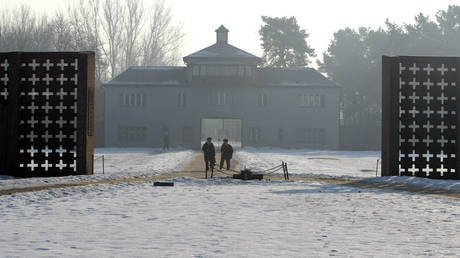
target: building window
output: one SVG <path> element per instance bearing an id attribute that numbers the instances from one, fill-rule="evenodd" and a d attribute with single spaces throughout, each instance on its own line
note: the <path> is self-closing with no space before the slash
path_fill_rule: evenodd
<path id="1" fill-rule="evenodd" d="M 206 65 L 200 65 L 200 76 L 206 76 L 207 75 L 206 72 Z"/>
<path id="2" fill-rule="evenodd" d="M 261 141 L 261 129 L 257 127 L 253 127 L 249 128 L 249 142 L 252 143 L 259 144 Z"/>
<path id="3" fill-rule="evenodd" d="M 324 145 L 325 141 L 325 129 L 323 128 L 298 128 L 296 131 L 296 139 L 297 143 L 307 144 L 309 146 L 320 146 Z"/>
<path id="4" fill-rule="evenodd" d="M 246 76 L 250 77 L 251 75 L 252 77 L 252 67 L 250 66 L 245 66 L 246 68 Z"/>
<path id="5" fill-rule="evenodd" d="M 120 142 L 136 142 L 145 141 L 146 139 L 146 127 L 125 126 L 120 126 L 118 129 L 118 138 Z"/>
<path id="6" fill-rule="evenodd" d="M 192 72 L 193 76 L 199 76 L 200 72 L 200 69 L 198 65 L 193 65 L 193 69 L 192 67 L 193 71 Z"/>
<path id="7" fill-rule="evenodd" d="M 120 96 L 121 102 L 121 106 L 126 107 L 140 107 L 145 106 L 145 93 L 122 93 Z"/>
<path id="8" fill-rule="evenodd" d="M 227 94 L 222 92 L 218 92 L 220 93 L 217 93 L 217 105 L 226 105 L 227 103 L 226 104 L 227 100 L 226 102 L 227 98 Z"/>
<path id="9" fill-rule="evenodd" d="M 312 95 L 300 94 L 298 100 L 298 106 L 301 107 L 324 107 L 325 100 L 325 96 L 323 95 Z"/>
<path id="10" fill-rule="evenodd" d="M 258 95 L 258 106 L 266 106 L 267 104 L 267 94 L 263 93 L 262 93 Z"/>
<path id="11" fill-rule="evenodd" d="M 178 96 L 178 106 L 181 107 L 185 107 L 186 105 L 186 94 L 184 93 L 179 93 Z"/>

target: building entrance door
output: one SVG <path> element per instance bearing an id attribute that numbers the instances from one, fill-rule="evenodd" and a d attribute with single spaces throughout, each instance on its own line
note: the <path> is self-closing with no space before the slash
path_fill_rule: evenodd
<path id="1" fill-rule="evenodd" d="M 213 138 L 213 141 L 216 147 L 220 147 L 223 141 L 226 137 L 234 148 L 241 148 L 242 144 L 242 123 L 241 119 L 217 118 L 203 118 L 201 121 L 201 144 L 203 144 L 206 140 L 209 137 Z"/>

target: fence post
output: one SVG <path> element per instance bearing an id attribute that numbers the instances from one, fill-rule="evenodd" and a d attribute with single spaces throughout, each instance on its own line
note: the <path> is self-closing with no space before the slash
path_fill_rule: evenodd
<path id="1" fill-rule="evenodd" d="M 287 163 L 284 164 L 286 172 L 286 177 L 288 181 L 289 179 L 289 174 L 288 170 Z"/>
<path id="2" fill-rule="evenodd" d="M 103 154 L 102 156 L 102 160 L 103 174 L 105 174 L 105 159 Z"/>

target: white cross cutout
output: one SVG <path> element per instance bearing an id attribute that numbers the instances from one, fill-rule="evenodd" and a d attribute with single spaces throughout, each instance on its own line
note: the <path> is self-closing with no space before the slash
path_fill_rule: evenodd
<path id="1" fill-rule="evenodd" d="M 77 102 L 73 102 L 75 103 L 71 106 L 70 105 L 70 109 L 74 111 L 75 115 L 77 112 Z"/>
<path id="2" fill-rule="evenodd" d="M 442 162 L 445 160 L 443 159 L 448 157 L 445 153 L 444 155 L 444 151 L 442 149 L 440 153 L 441 154 L 437 154 L 436 157 L 440 158 L 440 161 Z"/>
<path id="3" fill-rule="evenodd" d="M 429 150 L 427 150 L 427 153 L 423 154 L 422 157 L 426 158 L 426 161 L 429 162 L 431 158 L 435 157 L 434 156 L 432 153 L 431 155 Z"/>
<path id="4" fill-rule="evenodd" d="M 4 59 L 4 62 L 2 63 L 0 63 L 0 67 L 4 67 L 3 68 L 5 72 L 8 70 L 9 64 L 7 60 L 8 59 Z"/>
<path id="5" fill-rule="evenodd" d="M 46 67 L 46 71 L 49 71 L 50 69 L 50 67 L 54 67 L 54 64 L 49 62 L 51 61 L 48 59 L 46 59 L 46 63 L 43 63 L 42 66 L 45 67 Z"/>
<path id="6" fill-rule="evenodd" d="M 438 139 L 436 142 L 440 144 L 441 144 L 441 148 L 444 148 L 444 145 L 448 142 L 445 138 L 444 140 L 444 135 L 441 135 L 441 139 Z"/>
<path id="7" fill-rule="evenodd" d="M 76 160 L 73 160 L 73 162 L 69 164 L 69 167 L 73 169 L 74 172 L 76 172 Z"/>
<path id="8" fill-rule="evenodd" d="M 399 63 L 399 72 L 401 75 L 402 71 L 405 71 L 406 69 L 407 68 L 403 66 L 402 63 Z"/>
<path id="9" fill-rule="evenodd" d="M 401 133 L 401 129 L 405 129 L 406 127 L 406 125 L 402 124 L 401 120 L 399 126 L 399 130 Z"/>
<path id="10" fill-rule="evenodd" d="M 49 120 L 47 115 L 46 117 L 45 115 L 45 117 L 44 121 L 43 119 L 41 123 L 45 125 L 45 128 L 49 128 L 49 124 L 52 124 L 52 120 Z"/>
<path id="11" fill-rule="evenodd" d="M 67 110 L 67 107 L 63 105 L 63 102 L 60 102 L 60 105 L 55 107 L 57 108 L 55 109 L 59 110 L 59 114 L 62 114 L 63 112 L 63 110 Z"/>
<path id="12" fill-rule="evenodd" d="M 448 128 L 444 123 L 444 121 L 441 121 L 440 125 L 437 125 L 436 128 L 441 130 L 442 135 L 443 134 L 445 129 L 449 129 Z"/>
<path id="13" fill-rule="evenodd" d="M 54 93 L 49 91 L 49 88 L 47 87 L 45 92 L 42 93 L 43 96 L 45 96 L 46 100 L 49 100 L 49 97 L 54 95 Z"/>
<path id="14" fill-rule="evenodd" d="M 448 110 L 447 112 L 444 108 L 444 106 L 441 106 L 441 109 L 437 111 L 437 114 L 440 114 L 441 118 L 445 118 L 443 117 L 448 114 Z"/>
<path id="15" fill-rule="evenodd" d="M 411 130 L 412 128 L 412 133 L 415 133 L 416 129 L 420 128 L 420 126 L 416 124 L 417 123 L 413 120 L 412 124 L 408 126 Z"/>
<path id="16" fill-rule="evenodd" d="M 54 166 L 50 163 L 49 162 L 47 158 L 43 164 L 41 164 L 41 167 L 45 169 L 45 171 L 48 171 L 48 169 L 53 167 Z"/>
<path id="17" fill-rule="evenodd" d="M 3 78 L 2 76 L 0 79 L 0 81 L 2 81 L 4 86 L 6 86 L 9 80 L 8 76 L 7 75 L 6 73 Z"/>
<path id="18" fill-rule="evenodd" d="M 420 142 L 419 141 L 416 137 L 415 139 L 415 135 L 412 135 L 412 138 L 407 141 L 410 142 L 413 148 L 414 146 L 415 148 L 415 144 Z"/>
<path id="19" fill-rule="evenodd" d="M 415 167 L 415 164 L 412 164 L 411 168 L 408 169 L 409 172 L 414 173 L 418 171 L 418 168 Z"/>
<path id="20" fill-rule="evenodd" d="M 426 86 L 428 90 L 428 92 L 433 85 L 434 87 L 434 83 L 430 81 L 429 77 L 427 80 L 428 81 L 423 82 L 423 86 Z"/>
<path id="21" fill-rule="evenodd" d="M 412 159 L 412 162 L 415 162 L 415 158 L 418 158 L 420 155 L 415 152 L 415 150 L 413 150 L 411 154 L 408 155 L 408 157 Z"/>
<path id="22" fill-rule="evenodd" d="M 7 88 L 4 88 L 2 92 L 0 92 L 0 96 L 3 96 L 5 101 L 6 99 L 7 101 L 8 95 L 8 93 Z"/>
<path id="23" fill-rule="evenodd" d="M 28 111 L 29 109 L 32 115 L 33 114 L 36 112 L 34 111 L 39 109 L 39 107 L 34 105 L 36 104 L 32 101 L 31 105 L 27 107 Z"/>
<path id="24" fill-rule="evenodd" d="M 414 109 L 409 110 L 409 112 L 407 113 L 412 114 L 412 117 L 415 118 L 416 114 L 417 114 L 421 113 L 417 110 L 416 109 L 414 105 L 413 108 Z"/>
<path id="25" fill-rule="evenodd" d="M 69 94 L 74 97 L 74 100 L 77 100 L 77 88 L 73 88 L 75 89 Z"/>
<path id="26" fill-rule="evenodd" d="M 78 77 L 76 73 L 72 79 L 71 77 L 71 81 L 75 82 L 74 83 L 74 85 L 78 85 Z"/>
<path id="27" fill-rule="evenodd" d="M 68 137 L 73 140 L 74 144 L 77 140 L 77 133 L 75 130 L 73 134 Z"/>
<path id="28" fill-rule="evenodd" d="M 29 63 L 28 66 L 31 67 L 32 67 L 32 71 L 34 71 L 37 69 L 35 68 L 41 65 L 38 63 L 36 63 L 36 59 L 32 59 L 32 63 Z"/>
<path id="29" fill-rule="evenodd" d="M 45 157 L 49 157 L 49 154 L 53 152 L 51 151 L 53 150 L 49 149 L 48 145 L 46 145 L 44 150 L 43 148 L 41 151 L 43 153 L 45 153 Z"/>
<path id="30" fill-rule="evenodd" d="M 74 116 L 73 120 L 70 121 L 70 124 L 72 124 L 74 129 L 78 128 L 77 127 L 77 118 L 78 117 Z"/>
<path id="31" fill-rule="evenodd" d="M 75 71 L 78 71 L 78 60 L 76 57 L 73 63 L 71 63 L 71 66 L 73 66 Z"/>
<path id="32" fill-rule="evenodd" d="M 67 150 L 62 147 L 62 144 L 61 146 L 60 144 L 59 149 L 58 149 L 54 152 L 59 153 L 59 157 L 63 157 L 63 153 L 67 153 Z"/>
<path id="33" fill-rule="evenodd" d="M 61 86 L 65 84 L 63 83 L 69 80 L 65 77 L 64 78 L 64 74 L 61 73 L 60 77 L 55 80 L 59 81 Z"/>
<path id="34" fill-rule="evenodd" d="M 60 100 L 63 100 L 64 96 L 66 96 L 69 94 L 62 89 L 64 88 L 60 88 L 60 90 L 57 94 L 56 92 L 56 95 L 59 96 Z"/>
<path id="35" fill-rule="evenodd" d="M 441 91 L 441 96 L 436 98 L 438 99 L 436 100 L 440 100 L 441 101 L 441 105 L 444 105 L 444 102 L 448 100 L 447 96 L 446 98 L 443 91 L 442 93 Z"/>
<path id="36" fill-rule="evenodd" d="M 432 170 L 434 169 L 430 168 L 428 164 L 426 164 L 426 167 L 421 170 L 426 173 L 430 173 L 434 171 Z"/>
<path id="37" fill-rule="evenodd" d="M 60 116 L 60 119 L 56 121 L 56 124 L 60 125 L 59 126 L 59 128 L 63 128 L 63 125 L 68 123 L 67 122 L 65 119 L 64 121 L 62 116 Z"/>
<path id="38" fill-rule="evenodd" d="M 62 60 L 61 58 L 60 64 L 59 62 L 56 66 L 60 67 L 61 69 L 62 72 L 67 65 L 68 67 L 68 63 L 65 63 L 63 58 Z"/>
<path id="39" fill-rule="evenodd" d="M 401 90 L 402 86 L 406 85 L 406 82 L 404 81 L 400 78 L 399 81 L 399 87 Z"/>
<path id="40" fill-rule="evenodd" d="M 33 170 L 38 167 L 38 164 L 34 162 L 33 158 L 30 162 L 30 163 L 27 164 L 27 167 L 31 169 L 31 171 L 35 171 Z"/>
<path id="41" fill-rule="evenodd" d="M 444 167 L 444 164 L 441 164 L 441 168 L 437 169 L 443 174 L 446 172 L 448 172 L 448 169 Z"/>
<path id="42" fill-rule="evenodd" d="M 442 91 L 444 91 L 444 87 L 447 87 L 448 85 L 449 84 L 444 81 L 444 78 L 442 78 L 440 83 L 439 81 L 437 84 L 437 86 L 440 86 Z"/>
<path id="43" fill-rule="evenodd" d="M 414 91 L 417 85 L 418 87 L 420 85 L 419 81 L 418 83 L 414 77 L 413 80 L 409 82 L 409 85 L 413 87 L 412 88 Z"/>
<path id="44" fill-rule="evenodd" d="M 448 67 L 447 69 L 443 63 L 442 66 L 439 68 L 437 68 L 437 71 L 440 71 L 442 76 L 444 76 L 444 73 L 448 71 Z"/>
<path id="45" fill-rule="evenodd" d="M 41 78 L 43 79 L 41 80 L 46 82 L 46 85 L 49 85 L 50 83 L 50 81 L 54 81 L 54 78 L 48 76 L 50 75 L 47 73 L 45 78 Z"/>
<path id="46" fill-rule="evenodd" d="M 426 96 L 423 96 L 423 100 L 425 100 L 428 105 L 430 104 L 431 100 L 434 100 L 434 97 L 430 95 L 430 91 L 429 93 L 428 91 Z"/>
<path id="47" fill-rule="evenodd" d="M 55 138 L 60 140 L 58 141 L 60 142 L 64 141 L 62 140 L 68 137 L 62 133 L 62 130 L 60 130 L 58 136 L 57 134 Z"/>
<path id="48" fill-rule="evenodd" d="M 426 124 L 423 125 L 423 128 L 427 129 L 428 134 L 433 127 L 434 129 L 434 125 L 431 124 L 429 120 L 427 120 Z"/>
<path id="49" fill-rule="evenodd" d="M 421 141 L 426 144 L 426 145 L 428 148 L 430 144 L 434 142 L 430 137 L 431 136 L 427 135 L 427 138 L 426 138 Z"/>
<path id="50" fill-rule="evenodd" d="M 401 102 L 406 99 L 406 96 L 400 94 L 399 97 L 399 103 L 403 103 Z"/>
<path id="51" fill-rule="evenodd" d="M 32 148 L 27 149 L 27 153 L 29 153 L 32 158 L 35 156 L 35 153 L 38 153 L 38 150 L 34 148 L 33 144 L 31 147 Z"/>
<path id="52" fill-rule="evenodd" d="M 49 134 L 48 131 L 47 129 L 45 132 L 46 133 L 41 136 L 44 140 L 45 138 L 45 142 L 49 142 L 49 139 L 53 138 L 52 135 Z"/>
<path id="53" fill-rule="evenodd" d="M 37 92 L 36 93 L 35 88 L 31 88 L 33 89 L 28 93 L 27 94 L 27 95 L 32 97 L 30 98 L 33 100 L 35 100 L 35 96 L 39 96 L 39 92 Z"/>
<path id="54" fill-rule="evenodd" d="M 65 162 L 64 164 L 63 161 L 64 160 L 60 159 L 58 164 L 55 165 L 56 168 L 59 168 L 59 170 L 64 170 L 62 169 L 66 167 L 66 166 Z"/>
<path id="55" fill-rule="evenodd" d="M 411 93 L 413 94 L 408 97 L 411 101 L 412 99 L 412 104 L 415 104 L 415 101 L 420 99 L 420 97 L 416 95 L 415 91 L 414 91 Z"/>
<path id="56" fill-rule="evenodd" d="M 26 137 L 27 139 L 28 137 L 30 142 L 34 142 L 35 138 L 38 138 L 38 136 L 34 134 L 34 132 L 32 129 L 30 132 Z"/>
<path id="57" fill-rule="evenodd" d="M 30 124 L 30 127 L 33 128 L 35 127 L 35 124 L 38 124 L 38 120 L 35 120 L 33 115 L 32 115 L 30 120 L 27 120 L 27 124 Z"/>
<path id="58" fill-rule="evenodd" d="M 28 78 L 28 81 L 32 82 L 32 85 L 35 86 L 36 82 L 38 82 L 40 79 L 35 76 L 35 73 L 34 75 L 33 73 L 31 78 Z"/>
<path id="59" fill-rule="evenodd" d="M 48 114 L 50 109 L 51 111 L 53 108 L 54 107 L 50 106 L 48 101 L 46 101 L 46 105 L 40 107 L 44 110 L 45 110 L 45 113 Z"/>
<path id="60" fill-rule="evenodd" d="M 408 68 L 410 69 L 408 70 L 412 71 L 413 75 L 415 75 L 418 70 L 419 72 L 420 68 L 416 66 L 416 63 L 413 63 L 413 66 Z"/>
<path id="61" fill-rule="evenodd" d="M 428 63 L 426 68 L 423 68 L 423 71 L 427 72 L 428 77 L 433 70 L 434 72 L 434 68 L 432 68 L 430 64 L 429 65 Z"/>
<path id="62" fill-rule="evenodd" d="M 430 118 L 431 114 L 434 114 L 434 111 L 430 109 L 429 105 L 426 110 L 421 113 L 426 114 L 427 117 Z"/>

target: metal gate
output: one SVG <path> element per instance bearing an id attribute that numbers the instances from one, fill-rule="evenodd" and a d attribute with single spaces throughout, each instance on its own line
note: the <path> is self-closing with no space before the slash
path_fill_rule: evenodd
<path id="1" fill-rule="evenodd" d="M 94 52 L 12 52 L 10 53 L 0 53 L 0 139 L 1 146 L 0 157 L 0 170 L 5 174 L 24 177 L 47 176 L 60 176 L 93 173 L 93 142 Z"/>
<path id="2" fill-rule="evenodd" d="M 242 148 L 242 124 L 241 119 L 221 118 L 205 118 L 201 120 L 201 145 L 205 142 L 207 137 L 212 137 L 214 141 L 219 147 L 223 141 L 226 137 L 234 148 Z"/>
<path id="3" fill-rule="evenodd" d="M 460 135 L 457 130 L 460 125 L 460 105 L 458 101 L 460 97 L 459 64 L 460 58 L 450 57 L 412 57 L 408 56 L 394 57 L 383 56 L 382 95 L 382 176 L 389 176 L 394 175 L 460 179 L 460 146 L 459 141 Z"/>

